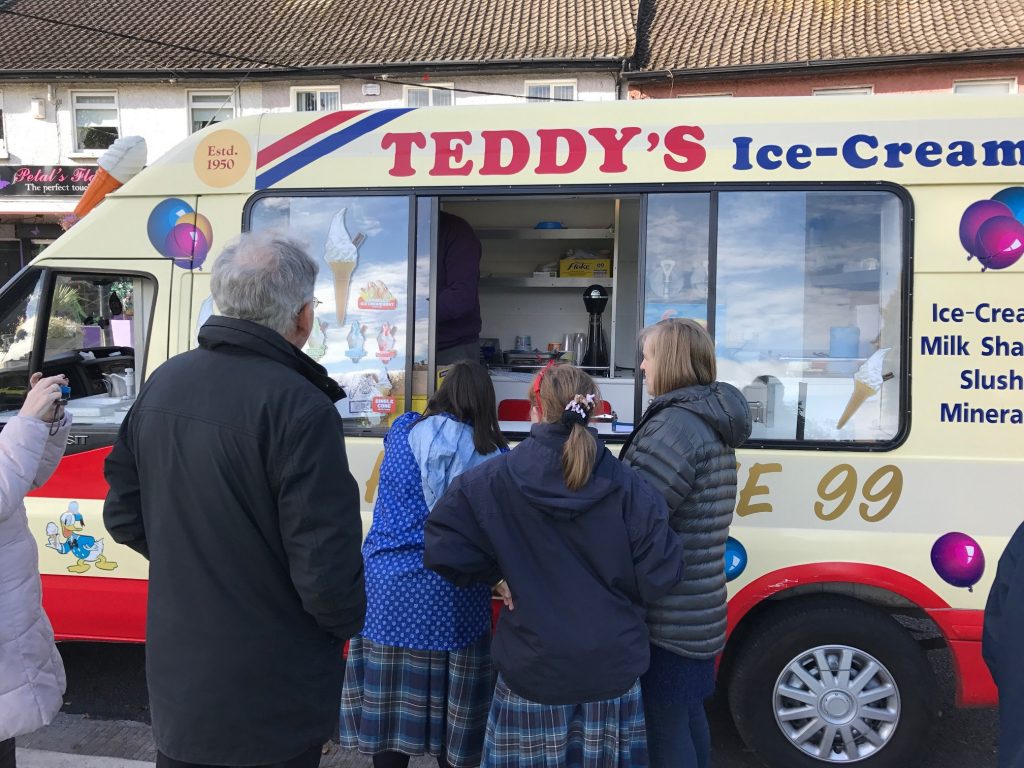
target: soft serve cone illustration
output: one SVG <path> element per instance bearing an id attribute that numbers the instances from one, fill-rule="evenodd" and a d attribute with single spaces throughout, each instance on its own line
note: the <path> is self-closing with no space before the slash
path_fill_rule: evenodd
<path id="1" fill-rule="evenodd" d="M 350 236 L 345 221 L 347 208 L 341 208 L 335 215 L 331 223 L 325 248 L 324 260 L 332 271 L 334 286 L 337 322 L 340 327 L 346 318 L 351 277 L 358 263 L 358 247 L 366 239 L 364 233 L 358 233 L 354 238 Z"/>
<path id="2" fill-rule="evenodd" d="M 147 153 L 145 138 L 138 136 L 126 136 L 115 141 L 97 161 L 99 169 L 72 213 L 60 221 L 65 231 L 83 217 L 104 199 L 106 195 L 116 190 L 139 173 L 145 165 Z"/>
<path id="3" fill-rule="evenodd" d="M 891 348 L 885 348 L 875 351 L 868 360 L 863 363 L 854 375 L 854 389 L 841 417 L 837 423 L 837 428 L 842 429 L 848 421 L 852 417 L 865 401 L 877 393 L 881 388 L 884 378 L 882 372 L 882 367 L 885 355 Z"/>

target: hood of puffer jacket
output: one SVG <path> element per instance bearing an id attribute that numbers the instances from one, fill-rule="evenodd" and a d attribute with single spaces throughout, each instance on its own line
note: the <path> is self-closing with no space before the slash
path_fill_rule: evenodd
<path id="1" fill-rule="evenodd" d="M 751 418 L 747 400 L 739 390 L 731 384 L 716 381 L 709 385 L 695 385 L 674 390 L 658 397 L 652 401 L 645 416 L 649 416 L 666 407 L 680 407 L 694 413 L 711 426 L 728 446 L 736 449 L 750 437 L 752 426 Z"/>
<path id="2" fill-rule="evenodd" d="M 520 490 L 533 507 L 554 518 L 571 519 L 583 514 L 603 503 L 622 482 L 623 467 L 607 450 L 592 429 L 597 446 L 595 466 L 587 483 L 579 490 L 571 490 L 566 486 L 561 465 L 562 449 L 570 434 L 569 429 L 560 424 L 534 424 L 528 438 L 513 449 L 508 457 L 508 467 Z"/>

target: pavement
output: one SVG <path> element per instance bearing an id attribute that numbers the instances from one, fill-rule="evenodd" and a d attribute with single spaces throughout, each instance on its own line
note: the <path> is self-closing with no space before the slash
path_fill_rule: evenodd
<path id="1" fill-rule="evenodd" d="M 154 768 L 156 756 L 150 726 L 146 723 L 123 720 L 98 720 L 89 716 L 60 713 L 51 725 L 34 733 L 16 739 L 18 768 Z M 332 751 L 321 760 L 321 768 L 368 768 L 371 757 L 332 745 Z M 423 757 L 410 760 L 410 768 L 437 768 L 436 759 Z"/>
<path id="2" fill-rule="evenodd" d="M 150 768 L 156 756 L 152 738 L 144 669 L 145 648 L 137 645 L 93 643 L 63 643 L 59 645 L 69 677 L 64 709 L 50 726 L 17 739 L 19 768 Z M 954 679 L 947 651 L 929 651 L 940 685 L 939 718 L 930 740 L 921 745 L 920 757 L 903 768 L 994 768 L 997 725 L 995 710 L 959 710 L 951 706 Z M 714 698 L 709 705 L 712 739 L 712 768 L 760 768 L 761 762 L 745 748 L 730 718 L 723 696 Z M 322 768 L 370 768 L 371 757 L 336 747 L 321 762 Z M 433 758 L 412 758 L 410 768 L 437 768 Z"/>
<path id="3" fill-rule="evenodd" d="M 87 756 L 40 750 L 17 748 L 16 753 L 17 764 L 19 768 L 150 768 L 156 764 L 152 762 L 114 759 L 104 756 Z"/>

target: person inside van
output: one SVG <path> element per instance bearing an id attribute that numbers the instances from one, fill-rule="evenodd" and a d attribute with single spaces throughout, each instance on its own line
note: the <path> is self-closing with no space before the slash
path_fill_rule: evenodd
<path id="1" fill-rule="evenodd" d="M 481 243 L 469 223 L 460 217 L 441 211 L 439 217 L 437 276 L 437 341 L 436 360 L 439 365 L 448 365 L 461 360 L 477 361 L 480 355 L 479 338 L 481 327 L 481 314 L 479 296 L 480 266 L 482 251 Z"/>
<path id="2" fill-rule="evenodd" d="M 570 365 L 549 367 L 536 377 L 530 390 L 532 428 L 529 437 L 508 453 L 458 476 L 426 520 L 424 564 L 459 586 L 481 584 L 497 588 L 507 599 L 498 623 L 492 653 L 499 675 L 487 725 L 482 766 L 560 766 L 597 765 L 622 768 L 647 764 L 646 744 L 639 678 L 649 664 L 649 635 L 644 618 L 646 606 L 675 586 L 683 575 L 682 546 L 669 527 L 664 500 L 633 471 L 616 460 L 588 426 L 600 396 L 592 377 Z"/>
<path id="3" fill-rule="evenodd" d="M 350 643 L 341 705 L 341 744 L 373 755 L 374 768 L 406 768 L 410 755 L 434 755 L 440 768 L 474 768 L 479 765 L 493 684 L 490 656 L 490 590 L 483 584 L 457 588 L 423 566 L 424 526 L 428 513 L 457 475 L 508 449 L 498 425 L 494 390 L 486 369 L 476 362 L 461 361 L 452 365 L 422 414 L 408 412 L 396 420 L 386 435 L 380 482 L 372 523 L 363 547 L 368 605 L 365 627 Z"/>
<path id="4" fill-rule="evenodd" d="M 750 437 L 752 425 L 747 400 L 732 384 L 716 381 L 715 344 L 703 326 L 693 319 L 671 318 L 647 327 L 641 335 L 645 384 L 653 400 L 621 451 L 622 460 L 652 484 L 669 504 L 671 526 L 682 540 L 687 568 L 682 579 L 647 612 L 651 639 L 651 666 L 642 680 L 651 768 L 707 768 L 710 757 L 710 733 L 703 702 L 713 692 L 715 658 L 724 649 L 727 618 L 726 578 L 723 566 L 726 542 L 736 500 L 736 448 Z"/>

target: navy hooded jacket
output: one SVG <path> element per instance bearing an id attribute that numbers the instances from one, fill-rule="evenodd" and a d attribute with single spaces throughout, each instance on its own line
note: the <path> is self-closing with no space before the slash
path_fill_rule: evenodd
<path id="1" fill-rule="evenodd" d="M 570 432 L 560 424 L 539 424 L 517 448 L 459 476 L 431 512 L 425 528 L 425 565 L 462 587 L 479 581 L 491 585 L 505 577 L 515 604 L 514 610 L 503 609 L 492 647 L 493 661 L 513 693 L 542 704 L 569 704 L 610 699 L 626 693 L 649 665 L 649 638 L 643 607 L 671 589 L 682 577 L 682 548 L 668 524 L 666 503 L 639 475 L 615 459 L 599 440 L 594 472 L 584 487 L 572 492 L 564 483 L 560 454 Z"/>
<path id="2" fill-rule="evenodd" d="M 983 638 L 983 656 L 999 689 L 1000 707 L 999 768 L 1024 768 L 1024 730 L 1020 727 L 1024 721 L 1024 608 L 1024 524 L 1022 524 L 1009 542 L 999 562 L 998 569 L 985 610 Z"/>

